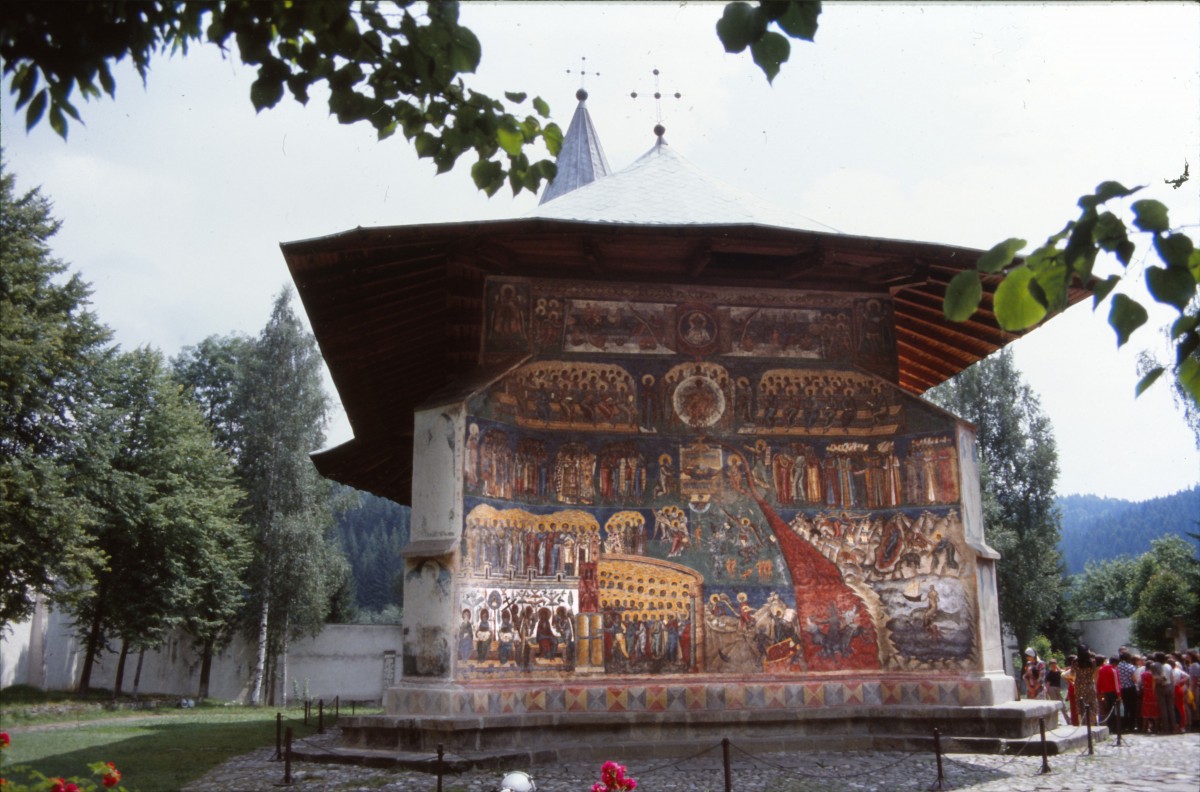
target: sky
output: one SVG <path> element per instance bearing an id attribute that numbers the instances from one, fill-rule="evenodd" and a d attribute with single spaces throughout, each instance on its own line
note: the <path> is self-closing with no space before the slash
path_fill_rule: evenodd
<path id="1" fill-rule="evenodd" d="M 460 18 L 483 43 L 483 61 L 467 85 L 499 97 L 506 89 L 543 97 L 565 131 L 582 79 L 591 113 L 611 166 L 619 171 L 651 147 L 660 116 L 668 143 L 711 176 L 845 233 L 985 248 L 1015 235 L 1036 245 L 1077 215 L 1076 200 L 1106 179 L 1147 186 L 1143 195 L 1167 202 L 1173 223 L 1197 238 L 1200 225 L 1200 4 L 825 4 L 815 43 L 793 42 L 791 58 L 771 86 L 746 54 L 725 54 L 714 31 L 723 3 L 467 3 Z M 85 125 L 74 124 L 65 143 L 44 123 L 28 133 L 7 89 L 0 100 L 0 125 L 6 166 L 18 176 L 18 191 L 41 185 L 63 223 L 53 251 L 94 287 L 93 307 L 124 348 L 150 344 L 170 355 L 213 334 L 257 333 L 267 320 L 274 296 L 290 281 L 278 244 L 363 227 L 519 217 L 534 210 L 536 197 L 504 190 L 489 199 L 472 186 L 469 156 L 441 177 L 399 136 L 379 143 L 367 124 L 340 126 L 317 95 L 305 108 L 289 99 L 257 115 L 248 98 L 254 71 L 210 46 L 194 46 L 188 55 L 154 60 L 145 86 L 126 64 L 116 68 L 117 96 L 79 104 Z M 1171 320 L 1173 309 L 1160 309 L 1120 352 L 1106 320 L 1107 304 L 1094 314 L 1088 301 L 1012 344 L 1017 363 L 1054 426 L 1060 467 L 1058 494 L 1088 493 L 1138 501 L 1170 494 L 1200 482 L 1200 455 L 1163 382 L 1135 400 L 1135 353 L 1148 347 L 1167 357 L 1156 328 Z M 350 427 L 338 408 L 327 431 L 330 445 L 350 439 Z M 1179 175 L 1187 161 L 1195 175 L 1177 191 L 1162 183 Z M 656 110 L 654 68 L 665 99 Z"/>

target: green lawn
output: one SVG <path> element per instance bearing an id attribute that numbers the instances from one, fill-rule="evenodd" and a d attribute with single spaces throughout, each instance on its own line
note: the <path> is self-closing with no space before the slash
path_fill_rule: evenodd
<path id="1" fill-rule="evenodd" d="M 29 732 L 3 717 L 4 728 L 10 731 L 13 743 L 4 756 L 5 775 L 13 765 L 28 765 L 50 776 L 89 776 L 88 763 L 113 761 L 123 774 L 122 784 L 127 788 L 147 792 L 176 790 L 233 757 L 275 743 L 275 710 L 210 705 L 193 710 L 170 709 L 129 712 L 128 717 L 81 723 L 75 727 Z M 315 719 L 310 727 L 304 727 L 302 710 L 292 710 L 285 714 L 285 726 L 291 725 L 297 738 L 315 732 Z"/>

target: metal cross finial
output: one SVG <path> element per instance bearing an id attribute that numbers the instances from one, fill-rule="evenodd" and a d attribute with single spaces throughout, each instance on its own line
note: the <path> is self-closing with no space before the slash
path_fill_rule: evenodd
<path id="1" fill-rule="evenodd" d="M 654 129 L 656 135 L 660 137 L 665 133 L 665 128 L 662 124 L 662 107 L 661 102 L 663 95 L 660 86 L 660 70 L 656 67 L 652 72 L 654 76 L 655 88 L 653 95 L 656 107 L 656 125 Z M 676 99 L 680 99 L 683 95 L 677 91 L 671 95 Z M 637 99 L 639 95 L 636 91 L 630 93 L 631 98 Z"/>
<path id="2" fill-rule="evenodd" d="M 586 77 L 589 73 L 586 69 L 586 56 L 581 56 L 581 65 L 580 69 L 574 71 L 570 69 L 565 70 L 568 74 L 573 73 L 578 73 L 580 77 L 580 87 L 577 92 L 576 96 L 581 102 L 587 98 L 587 93 L 585 87 L 585 83 Z M 590 74 L 594 76 L 600 76 L 599 71 L 594 71 Z"/>

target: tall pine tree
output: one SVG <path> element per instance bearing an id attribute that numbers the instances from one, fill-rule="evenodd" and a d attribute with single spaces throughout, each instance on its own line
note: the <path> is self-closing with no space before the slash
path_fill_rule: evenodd
<path id="1" fill-rule="evenodd" d="M 61 225 L 52 215 L 51 201 L 36 189 L 17 196 L 14 175 L 7 170 L 0 151 L 0 623 L 23 620 L 32 614 L 37 596 L 54 597 L 57 585 L 86 586 L 99 559 L 86 540 L 91 522 L 90 507 L 75 489 L 74 459 L 79 449 L 79 419 L 92 399 L 94 367 L 108 354 L 109 331 L 88 308 L 89 288 L 76 273 L 67 277 L 67 265 L 51 256 L 50 241 Z"/>
<path id="2" fill-rule="evenodd" d="M 1054 632 L 1053 618 L 1064 598 L 1063 564 L 1058 548 L 1060 534 L 1059 517 L 1055 504 L 1055 484 L 1059 473 L 1056 446 L 1050 421 L 1042 411 L 1037 395 L 1023 381 L 1007 349 L 979 362 L 926 394 L 932 401 L 975 424 L 980 457 L 986 538 L 1004 556 L 997 564 L 997 583 L 1001 618 L 1022 646 L 1028 646 L 1039 632 Z"/>

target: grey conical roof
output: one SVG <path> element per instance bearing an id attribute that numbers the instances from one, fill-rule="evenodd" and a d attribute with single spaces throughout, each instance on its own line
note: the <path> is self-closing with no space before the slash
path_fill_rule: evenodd
<path id="1" fill-rule="evenodd" d="M 562 147 L 556 161 L 557 174 L 547 187 L 538 204 L 544 204 L 610 174 L 610 169 L 598 136 L 586 106 L 587 93 L 581 88 L 576 95 L 579 102 L 564 139 Z"/>
<path id="2" fill-rule="evenodd" d="M 544 202 L 531 214 L 545 218 L 619 224 L 703 225 L 731 225 L 752 224 L 813 231 L 835 230 L 800 214 L 769 205 L 753 195 L 713 179 L 669 146 L 661 134 L 652 148 L 628 167 L 617 173 L 583 186 L 549 203 Z"/>

